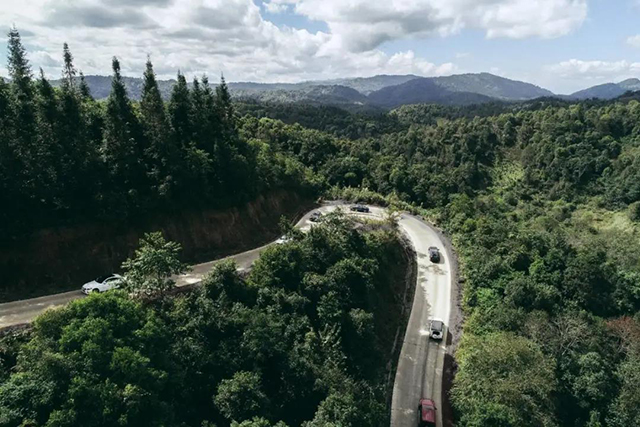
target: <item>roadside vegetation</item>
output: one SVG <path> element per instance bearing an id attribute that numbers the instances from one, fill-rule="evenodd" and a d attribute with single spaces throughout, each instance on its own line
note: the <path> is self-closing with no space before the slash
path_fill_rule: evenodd
<path id="1" fill-rule="evenodd" d="M 451 233 L 459 254 L 463 283 L 464 333 L 456 354 L 458 368 L 451 395 L 458 426 L 513 426 L 640 427 L 640 103 L 634 101 L 568 103 L 546 100 L 519 107 L 492 106 L 461 108 L 406 106 L 381 117 L 299 106 L 291 112 L 301 119 L 284 120 L 278 106 L 244 106 L 247 115 L 239 117 L 222 83 L 214 93 L 203 80 L 189 89 L 181 77 L 168 104 L 163 104 L 153 85 L 151 64 L 146 75 L 147 94 L 138 105 L 126 100 L 115 60 L 113 94 L 105 104 L 93 101 L 81 84 L 73 86 L 71 61 L 67 61 L 68 84 L 52 92 L 44 79 L 33 80 L 16 32 L 10 37 L 11 83 L 0 83 L 0 163 L 0 176 L 3 232 L 61 221 L 78 221 L 89 203 L 99 215 L 118 218 L 156 208 L 171 209 L 183 202 L 222 204 L 238 202 L 275 184 L 386 203 L 425 214 Z M 379 333 L 381 275 L 396 237 L 383 231 L 359 232 L 347 220 L 335 218 L 304 236 L 296 233 L 292 242 L 269 249 L 247 278 L 238 277 L 232 265 L 219 266 L 196 294 L 144 304 L 119 293 L 93 297 L 39 318 L 28 344 L 9 343 L 1 362 L 0 425 L 213 425 L 269 426 L 281 421 L 289 426 L 370 426 L 388 423 Z M 83 125 L 81 131 L 59 127 L 64 123 Z M 209 119 L 188 119 L 204 112 Z M 65 144 L 65 156 L 54 155 Z"/>
<path id="2" fill-rule="evenodd" d="M 389 132 L 371 134 L 365 127 L 358 137 L 346 137 L 329 129 L 324 132 L 265 118 L 245 118 L 243 131 L 293 155 L 325 179 L 328 195 L 389 205 L 420 213 L 445 228 L 452 235 L 461 259 L 465 321 L 463 337 L 456 355 L 458 369 L 451 396 L 459 426 L 640 426 L 638 380 L 634 373 L 640 359 L 634 342 L 640 327 L 640 247 L 638 215 L 640 198 L 640 103 L 635 101 L 566 104 L 547 102 L 469 118 L 445 107 L 408 106 L 391 113 L 400 124 Z M 353 117 L 354 124 L 361 123 L 363 117 Z"/>
<path id="3" fill-rule="evenodd" d="M 388 288 L 404 278 L 407 261 L 393 226 L 360 225 L 342 215 L 332 214 L 306 234 L 294 233 L 290 242 L 272 247 L 263 254 L 247 277 L 239 276 L 233 263 L 218 264 L 196 291 L 169 298 L 158 293 L 151 301 L 145 293 L 132 296 L 120 290 L 92 296 L 39 316 L 28 339 L 5 339 L 1 347 L 0 426 L 142 426 L 209 426 L 216 425 L 269 426 L 388 425 L 387 401 L 389 394 L 387 371 L 395 330 L 389 329 L 401 323 L 402 303 Z M 149 263 L 149 253 L 168 245 L 156 235 L 145 238 L 135 258 L 129 261 L 131 289 L 148 289 L 147 265 L 174 265 L 178 261 L 172 249 L 152 256 L 156 262 Z M 158 269 L 159 291 L 165 290 L 166 268 Z"/>

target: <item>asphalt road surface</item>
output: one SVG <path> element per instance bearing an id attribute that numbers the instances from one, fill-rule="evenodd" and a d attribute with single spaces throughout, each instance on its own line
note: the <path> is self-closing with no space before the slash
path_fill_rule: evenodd
<path id="1" fill-rule="evenodd" d="M 442 426 L 442 380 L 447 331 L 445 328 L 445 339 L 439 342 L 430 339 L 428 333 L 429 321 L 434 318 L 443 320 L 448 324 L 450 312 L 452 274 L 449 267 L 449 256 L 439 234 L 430 226 L 416 217 L 406 214 L 401 214 L 398 221 L 400 228 L 412 243 L 416 252 L 418 269 L 416 289 L 413 304 L 400 355 L 393 389 L 391 421 L 391 427 L 417 426 L 417 406 L 421 397 L 434 399 L 438 411 L 438 426 Z M 79 290 L 59 294 L 0 304 L 0 329 L 30 322 L 46 309 L 62 306 L 73 300 L 85 297 Z M 178 286 L 198 283 L 213 266 L 222 259 L 193 266 L 190 272 L 175 278 Z M 235 260 L 239 270 L 248 270 L 263 250 L 270 245 L 265 246 L 226 258 Z M 372 206 L 370 213 L 357 215 L 374 219 L 383 219 L 387 214 L 386 210 Z M 440 248 L 441 259 L 436 265 L 429 260 L 428 249 L 431 245 Z M 309 219 L 312 212 L 308 212 L 296 225 L 303 230 L 313 226 Z M 329 204 L 316 209 L 324 212 L 347 208 L 338 204 Z"/>
<path id="2" fill-rule="evenodd" d="M 452 273 L 450 268 L 448 252 L 438 232 L 424 222 L 404 213 L 398 223 L 413 244 L 417 257 L 417 281 L 412 308 L 399 358 L 393 390 L 391 420 L 391 427 L 418 426 L 417 406 L 421 397 L 434 399 L 437 410 L 437 426 L 442 426 L 442 383 L 448 328 L 445 326 L 443 341 L 435 341 L 429 338 L 429 324 L 431 319 L 440 319 L 448 326 L 451 308 Z M 442 256 L 438 264 L 433 263 L 429 260 L 428 249 L 432 246 L 438 247 Z"/>

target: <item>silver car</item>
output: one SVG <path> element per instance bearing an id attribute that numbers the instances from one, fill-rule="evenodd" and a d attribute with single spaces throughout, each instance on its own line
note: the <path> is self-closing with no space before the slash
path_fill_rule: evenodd
<path id="1" fill-rule="evenodd" d="M 107 275 L 101 276 L 89 282 L 85 283 L 82 287 L 82 291 L 84 294 L 97 293 L 105 292 L 112 289 L 117 289 L 122 283 L 124 279 L 123 277 L 117 274 L 111 274 Z"/>
<path id="2" fill-rule="evenodd" d="M 430 327 L 429 329 L 430 333 L 430 337 L 435 340 L 442 340 L 444 332 L 444 328 L 445 326 L 443 321 L 438 319 L 433 319 L 430 323 Z"/>

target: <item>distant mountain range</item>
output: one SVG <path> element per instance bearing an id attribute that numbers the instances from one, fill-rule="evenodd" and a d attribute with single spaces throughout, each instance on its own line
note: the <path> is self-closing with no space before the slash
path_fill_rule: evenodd
<path id="1" fill-rule="evenodd" d="M 439 84 L 435 79 L 425 78 L 420 78 L 411 80 L 399 85 L 393 86 L 389 86 L 371 93 L 368 98 L 374 104 L 379 106 L 391 108 L 407 104 L 430 103 L 446 105 L 466 105 L 484 103 L 492 101 L 495 98 L 478 93 L 463 91 L 452 90 Z"/>
<path id="2" fill-rule="evenodd" d="M 600 99 L 614 99 L 630 91 L 636 91 L 640 90 L 640 80 L 636 78 L 631 78 L 618 83 L 608 83 L 595 86 L 573 93 L 570 98 L 582 100 L 583 99 L 597 98 Z"/>
<path id="3" fill-rule="evenodd" d="M 509 79 L 486 73 L 478 73 L 426 78 L 413 75 L 380 75 L 363 78 L 346 78 L 296 83 L 261 83 L 245 82 L 229 83 L 229 87 L 234 97 L 242 100 L 256 100 L 266 102 L 323 104 L 350 107 L 393 108 L 401 105 L 417 103 L 433 103 L 447 105 L 466 105 L 500 101 L 515 102 L 544 97 L 555 97 L 572 100 L 579 100 L 592 98 L 611 99 L 618 97 L 630 91 L 640 90 L 640 79 L 629 79 L 619 83 L 610 83 L 596 86 L 568 95 L 556 95 L 550 91 L 529 83 Z M 108 97 L 111 89 L 111 78 L 107 76 L 85 76 L 94 98 L 101 99 Z M 130 98 L 140 99 L 142 88 L 142 78 L 124 77 Z M 168 98 L 176 80 L 162 80 L 158 82 L 163 97 Z M 53 81 L 52 84 L 59 85 L 61 81 Z"/>

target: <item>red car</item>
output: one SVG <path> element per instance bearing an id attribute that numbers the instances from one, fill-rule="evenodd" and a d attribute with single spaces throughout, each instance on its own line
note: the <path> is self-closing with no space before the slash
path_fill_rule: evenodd
<path id="1" fill-rule="evenodd" d="M 418 426 L 421 427 L 436 427 L 436 407 L 434 401 L 430 399 L 421 398 L 418 408 L 418 417 L 419 421 Z"/>

